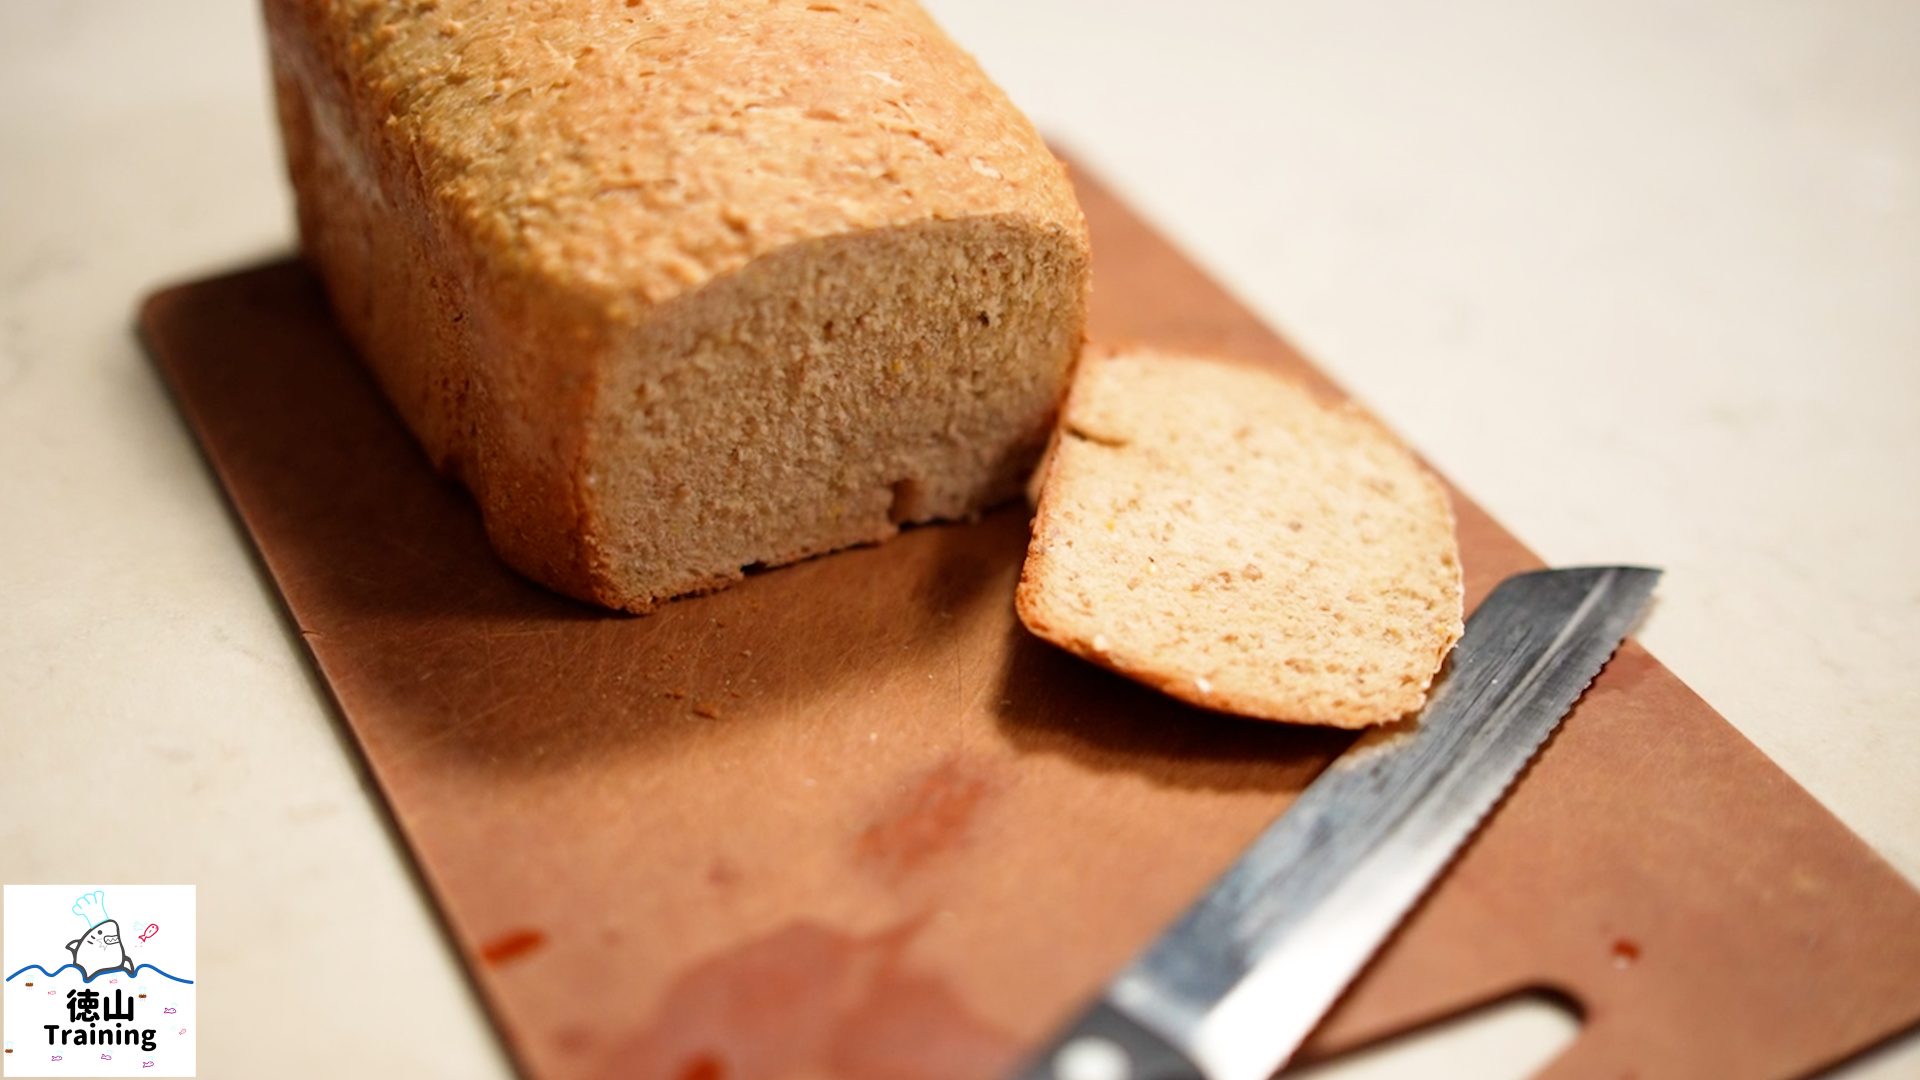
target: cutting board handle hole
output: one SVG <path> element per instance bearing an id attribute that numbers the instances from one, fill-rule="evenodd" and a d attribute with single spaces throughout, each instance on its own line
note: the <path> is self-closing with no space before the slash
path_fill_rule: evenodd
<path id="1" fill-rule="evenodd" d="M 1335 1080 L 1339 1078 L 1386 1076 L 1472 1076 L 1490 1080 L 1523 1080 L 1536 1075 L 1574 1043 L 1584 1021 L 1581 1003 L 1560 989 L 1533 986 L 1333 1056 L 1316 1058 L 1282 1072 L 1282 1080 Z"/>

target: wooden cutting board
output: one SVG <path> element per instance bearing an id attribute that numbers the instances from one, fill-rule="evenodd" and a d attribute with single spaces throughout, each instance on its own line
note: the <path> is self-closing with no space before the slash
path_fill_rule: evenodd
<path id="1" fill-rule="evenodd" d="M 638 618 L 610 615 L 546 594 L 497 563 L 464 494 L 435 476 L 335 330 L 314 279 L 290 261 L 161 291 L 143 307 L 141 330 L 336 699 L 518 1064 L 530 1076 L 733 1080 L 794 1075 L 868 1080 L 988 1076 L 1008 1067 L 1157 932 L 1344 746 L 1345 735 L 1219 718 L 1176 705 L 1029 638 L 1012 618 L 1011 597 L 1027 533 L 1022 507 L 752 577 L 739 587 Z M 1656 661 L 1631 642 L 1603 674 L 1503 807 L 1315 1036 L 1307 1053 L 1322 1056 L 1529 986 L 1575 998 L 1585 1026 L 1552 1076 L 1785 1076 L 1828 1064 L 1920 1021 L 1920 895 Z M 1337 393 L 1303 359 L 1099 186 L 1081 178 L 1096 247 L 1095 337 L 1198 346 L 1256 357 Z M 1535 557 L 1457 491 L 1470 604 Z"/>

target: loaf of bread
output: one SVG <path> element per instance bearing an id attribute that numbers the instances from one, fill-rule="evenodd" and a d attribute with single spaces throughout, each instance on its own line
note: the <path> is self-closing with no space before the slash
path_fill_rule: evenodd
<path id="1" fill-rule="evenodd" d="M 304 248 L 350 338 L 433 461 L 472 489 L 497 552 L 526 575 L 575 597 L 632 610 L 730 582 L 749 569 L 890 536 L 904 523 L 965 516 L 1017 492 L 1046 438 L 1082 340 L 1088 267 L 1087 229 L 1061 165 L 1003 93 L 909 0 L 265 0 L 274 80 Z"/>
<path id="2" fill-rule="evenodd" d="M 1392 721 L 1419 709 L 1442 662 L 1462 632 L 1462 580 L 1453 516 L 1444 489 L 1395 438 L 1350 406 L 1329 407 L 1270 371 L 1223 361 L 1134 352 L 1083 361 L 1040 483 L 1034 531 L 1016 599 L 1020 618 L 1033 632 L 1089 659 L 1197 705 L 1258 718 L 1353 728 Z"/>

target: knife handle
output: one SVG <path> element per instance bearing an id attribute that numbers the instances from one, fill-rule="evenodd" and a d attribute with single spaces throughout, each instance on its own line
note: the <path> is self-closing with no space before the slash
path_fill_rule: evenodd
<path id="1" fill-rule="evenodd" d="M 1206 1080 L 1203 1074 L 1182 1052 L 1104 1000 L 1099 1000 L 1012 1075 L 1018 1080 Z"/>

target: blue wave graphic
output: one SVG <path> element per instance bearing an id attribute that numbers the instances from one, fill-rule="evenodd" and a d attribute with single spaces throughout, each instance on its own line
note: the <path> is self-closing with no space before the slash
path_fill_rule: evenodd
<path id="1" fill-rule="evenodd" d="M 5 981 L 10 982 L 15 978 L 29 971 L 38 971 L 50 978 L 70 969 L 78 971 L 84 970 L 77 964 L 70 963 L 50 971 L 37 964 L 30 964 L 6 976 Z M 194 980 L 178 977 L 154 965 L 142 963 L 136 966 L 130 978 L 135 978 L 143 971 L 151 971 L 178 983 L 192 985 Z M 125 973 L 123 968 L 110 968 L 97 972 L 90 977 L 83 976 L 83 983 L 90 983 L 103 976 Z"/>

